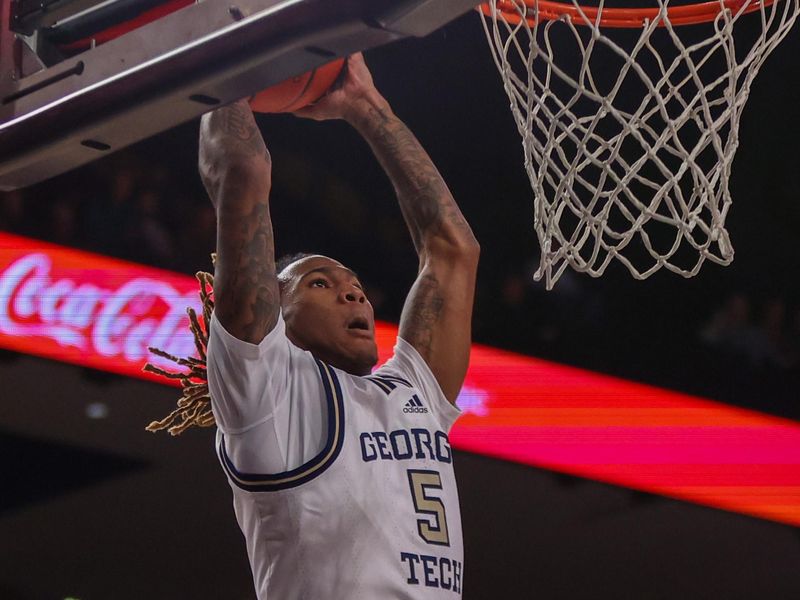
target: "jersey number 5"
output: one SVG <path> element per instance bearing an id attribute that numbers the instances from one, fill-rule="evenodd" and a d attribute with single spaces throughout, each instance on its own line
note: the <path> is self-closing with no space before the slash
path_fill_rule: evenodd
<path id="1" fill-rule="evenodd" d="M 441 478 L 439 472 L 427 470 L 412 470 L 407 470 L 415 511 L 420 514 L 431 515 L 436 518 L 422 518 L 417 520 L 418 533 L 428 544 L 450 546 L 447 525 L 445 507 L 440 498 L 428 496 L 428 491 L 432 489 L 442 490 Z"/>

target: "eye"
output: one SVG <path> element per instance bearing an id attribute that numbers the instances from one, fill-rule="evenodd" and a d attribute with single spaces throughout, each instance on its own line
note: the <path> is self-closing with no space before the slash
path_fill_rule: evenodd
<path id="1" fill-rule="evenodd" d="M 318 278 L 311 281 L 310 284 L 311 287 L 326 288 L 328 287 L 328 283 L 325 279 L 319 278 Z"/>

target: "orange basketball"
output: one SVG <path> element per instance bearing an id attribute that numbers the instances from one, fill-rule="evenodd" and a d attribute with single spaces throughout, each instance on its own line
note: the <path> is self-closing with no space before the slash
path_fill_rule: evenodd
<path id="1" fill-rule="evenodd" d="M 344 65 L 344 59 L 338 59 L 313 70 L 270 87 L 253 96 L 250 101 L 251 108 L 256 112 L 265 113 L 282 113 L 296 111 L 321 98 L 328 90 L 338 77 Z"/>

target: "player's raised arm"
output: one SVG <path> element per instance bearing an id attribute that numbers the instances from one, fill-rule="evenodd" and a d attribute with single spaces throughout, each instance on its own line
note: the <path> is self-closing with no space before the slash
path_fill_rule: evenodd
<path id="1" fill-rule="evenodd" d="M 199 163 L 200 175 L 217 213 L 217 254 L 214 286 L 216 318 L 234 337 L 257 345 L 275 325 L 281 307 L 275 271 L 273 234 L 269 210 L 269 195 L 271 184 L 271 159 L 247 101 L 240 101 L 204 115 L 201 122 Z"/>
<path id="2" fill-rule="evenodd" d="M 361 55 L 357 54 L 348 59 L 346 76 L 340 88 L 327 96 L 315 106 L 298 114 L 317 119 L 342 118 L 351 123 L 367 141 L 392 182 L 420 260 L 419 274 L 405 302 L 400 325 L 400 336 L 414 346 L 428 364 L 449 401 L 454 402 L 463 383 L 468 364 L 471 341 L 471 323 L 479 246 L 470 228 L 438 171 L 425 151 L 410 130 L 393 113 L 388 103 L 374 87 L 371 76 Z"/>

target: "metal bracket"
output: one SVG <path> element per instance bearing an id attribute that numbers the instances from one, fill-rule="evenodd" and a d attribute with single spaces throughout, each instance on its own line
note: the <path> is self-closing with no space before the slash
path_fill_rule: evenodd
<path id="1" fill-rule="evenodd" d="M 8 78 L 5 59 L 0 64 L 0 190 L 10 190 L 40 182 L 196 117 L 218 106 L 248 95 L 341 56 L 406 37 L 425 35 L 472 8 L 477 0 L 235 0 L 235 5 L 215 0 L 191 5 L 109 42 L 23 78 Z M 10 32 L 5 23 L 0 35 L 0 50 L 6 49 Z M 0 0 L 0 5 L 5 11 L 12 0 Z"/>

